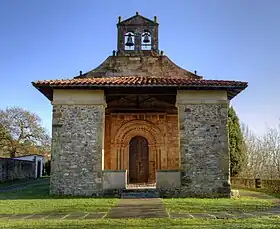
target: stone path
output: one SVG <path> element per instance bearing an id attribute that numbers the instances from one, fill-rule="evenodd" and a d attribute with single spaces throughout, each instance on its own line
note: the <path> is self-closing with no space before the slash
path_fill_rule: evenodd
<path id="1" fill-rule="evenodd" d="M 74 212 L 72 213 L 59 213 L 39 214 L 11 214 L 7 215 L 3 214 L 0 214 L 0 220 L 77 220 L 90 219 L 94 219 L 103 218 L 106 214 L 106 212 L 96 212 L 98 213 L 90 212 Z"/>
<path id="2" fill-rule="evenodd" d="M 215 219 L 235 219 L 256 217 L 267 216 L 280 217 L 280 209 L 276 210 L 272 210 L 261 212 L 257 212 L 243 213 L 239 212 L 233 213 L 224 212 L 214 213 L 173 213 L 169 214 L 161 212 L 154 212 L 152 213 L 148 211 L 146 212 L 142 211 L 133 211 L 133 213 L 128 213 L 128 211 L 122 212 L 117 212 L 111 211 L 110 215 L 103 212 L 96 213 L 92 212 L 75 212 L 66 214 L 64 213 L 37 214 L 14 214 L 8 215 L 0 214 L 0 220 L 84 220 L 106 218 L 116 219 L 119 218 L 178 218 L 190 218 L 196 219 L 194 218 Z"/>
<path id="3" fill-rule="evenodd" d="M 109 212 L 83 212 L 61 213 L 37 214 L 0 214 L 0 220 L 29 220 L 27 219 L 34 220 L 84 220 L 106 218 L 116 219 L 119 218 L 191 218 L 218 219 L 232 219 L 245 218 L 267 216 L 276 216 L 280 217 L 280 207 L 278 206 L 264 211 L 246 212 L 236 212 L 196 213 L 168 213 L 164 207 L 160 199 L 156 198 L 151 198 L 147 199 L 121 199 L 118 205 L 110 210 Z"/>
<path id="4" fill-rule="evenodd" d="M 106 218 L 161 218 L 168 217 L 168 214 L 163 204 L 160 199 L 156 198 L 151 198 L 147 199 L 121 199 L 118 205 L 110 210 L 106 216 Z"/>
<path id="5" fill-rule="evenodd" d="M 271 216 L 280 217 L 280 209 L 279 207 L 275 207 L 268 210 L 263 211 L 245 212 L 227 212 L 205 213 L 170 213 L 170 218 L 196 218 L 215 219 L 233 219 L 250 218 L 254 217 Z"/>

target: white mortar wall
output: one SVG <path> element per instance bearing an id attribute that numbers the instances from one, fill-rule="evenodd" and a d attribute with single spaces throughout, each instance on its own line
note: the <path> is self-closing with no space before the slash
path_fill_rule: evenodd
<path id="1" fill-rule="evenodd" d="M 177 90 L 176 104 L 197 104 L 201 103 L 205 104 L 210 103 L 215 103 L 228 102 L 227 93 L 227 91 L 219 90 Z"/>
<path id="2" fill-rule="evenodd" d="M 76 104 L 75 105 L 81 104 L 80 105 L 92 104 L 99 105 L 97 104 L 106 105 L 106 101 L 104 95 L 104 91 L 100 90 L 88 90 L 68 89 L 54 89 L 53 94 L 53 99 L 52 103 L 53 105 L 58 104 L 66 105 L 64 104 L 72 105 Z"/>

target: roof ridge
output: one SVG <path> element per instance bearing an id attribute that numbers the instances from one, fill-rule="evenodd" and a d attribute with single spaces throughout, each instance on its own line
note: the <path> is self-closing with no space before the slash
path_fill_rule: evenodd
<path id="1" fill-rule="evenodd" d="M 136 15 L 130 17 L 118 23 L 117 24 L 117 25 L 121 25 L 124 24 L 130 20 L 132 20 L 134 18 L 139 17 L 144 19 L 150 22 L 150 23 L 157 24 L 159 23 L 155 22 L 152 20 L 139 14 L 140 13 L 136 12 Z"/>
<path id="2" fill-rule="evenodd" d="M 34 86 L 39 85 L 61 85 L 59 84 L 67 85 L 67 83 L 70 83 L 71 85 L 75 85 L 75 83 L 83 83 L 94 84 L 92 85 L 98 84 L 107 85 L 116 83 L 119 84 L 129 84 L 134 82 L 130 80 L 142 80 L 144 85 L 148 83 L 147 79 L 156 79 L 155 83 L 156 82 L 159 83 L 163 82 L 169 84 L 173 84 L 174 82 L 186 84 L 193 82 L 193 83 L 196 82 L 201 84 L 205 83 L 206 85 L 207 83 L 214 84 L 235 84 L 233 85 L 240 84 L 247 84 L 247 82 L 240 81 L 226 80 L 201 79 L 192 78 L 184 77 L 172 77 L 174 78 L 166 77 L 158 77 L 136 76 L 125 76 L 123 77 L 115 77 L 101 78 L 103 77 L 97 78 L 79 78 L 69 79 L 47 80 L 41 80 L 33 82 L 32 83 Z"/>

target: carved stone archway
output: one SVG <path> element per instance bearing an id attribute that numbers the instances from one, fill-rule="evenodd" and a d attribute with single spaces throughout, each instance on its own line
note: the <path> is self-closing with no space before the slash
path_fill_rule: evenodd
<path id="1" fill-rule="evenodd" d="M 117 164 L 115 169 L 120 170 L 124 169 L 129 170 L 129 143 L 132 138 L 136 136 L 141 136 L 147 139 L 148 143 L 149 151 L 149 182 L 154 182 L 155 178 L 156 170 L 161 169 L 162 167 L 162 161 L 166 161 L 167 157 L 166 154 L 166 150 L 164 138 L 162 133 L 158 127 L 154 124 L 148 121 L 144 120 L 133 120 L 128 122 L 119 128 L 114 139 L 112 143 L 113 147 L 112 148 L 116 151 L 112 152 L 112 160 L 116 160 L 111 164 Z"/>

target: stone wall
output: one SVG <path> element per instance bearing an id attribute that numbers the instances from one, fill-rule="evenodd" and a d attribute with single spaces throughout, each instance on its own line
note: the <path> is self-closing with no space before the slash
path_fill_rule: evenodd
<path id="1" fill-rule="evenodd" d="M 104 107 L 93 105 L 54 105 L 53 112 L 52 156 L 51 175 L 51 183 L 50 188 L 52 194 L 75 195 L 82 195 L 89 196 L 102 191 L 102 146 L 103 138 L 102 133 L 103 123 Z"/>
<path id="2" fill-rule="evenodd" d="M 35 179 L 35 162 L 33 161 L 29 161 L 19 160 L 7 158 L 0 158 L 0 182 L 3 182 L 16 180 Z"/>
<path id="3" fill-rule="evenodd" d="M 181 196 L 222 197 L 230 196 L 229 169 L 229 161 L 228 138 L 227 125 L 228 107 L 228 103 L 221 93 L 219 94 L 208 93 L 208 97 L 198 93 L 196 97 L 194 93 L 190 94 L 182 92 L 182 94 L 178 93 L 177 98 L 177 103 L 179 116 L 180 130 L 180 140 L 181 160 L 182 178 Z"/>
<path id="4" fill-rule="evenodd" d="M 231 178 L 231 184 L 236 188 L 242 188 L 259 189 L 263 189 L 268 191 L 271 192 L 279 193 L 280 191 L 280 180 L 269 180 L 257 179 L 257 182 L 256 179 L 238 178 Z M 258 183 L 260 188 L 257 188 L 257 185 Z"/>
<path id="5" fill-rule="evenodd" d="M 89 92 L 78 91 L 77 93 L 71 93 L 71 89 L 69 92 L 57 94 L 53 103 L 52 149 L 51 174 L 50 193 L 58 195 L 94 196 L 99 195 L 102 191 L 103 148 L 103 133 L 105 109 L 102 98 L 93 91 Z M 68 93 L 73 98 L 66 100 L 67 96 L 64 95 Z M 101 100 L 96 99 L 97 95 Z M 90 104 L 92 103 L 100 103 L 98 104 Z"/>

